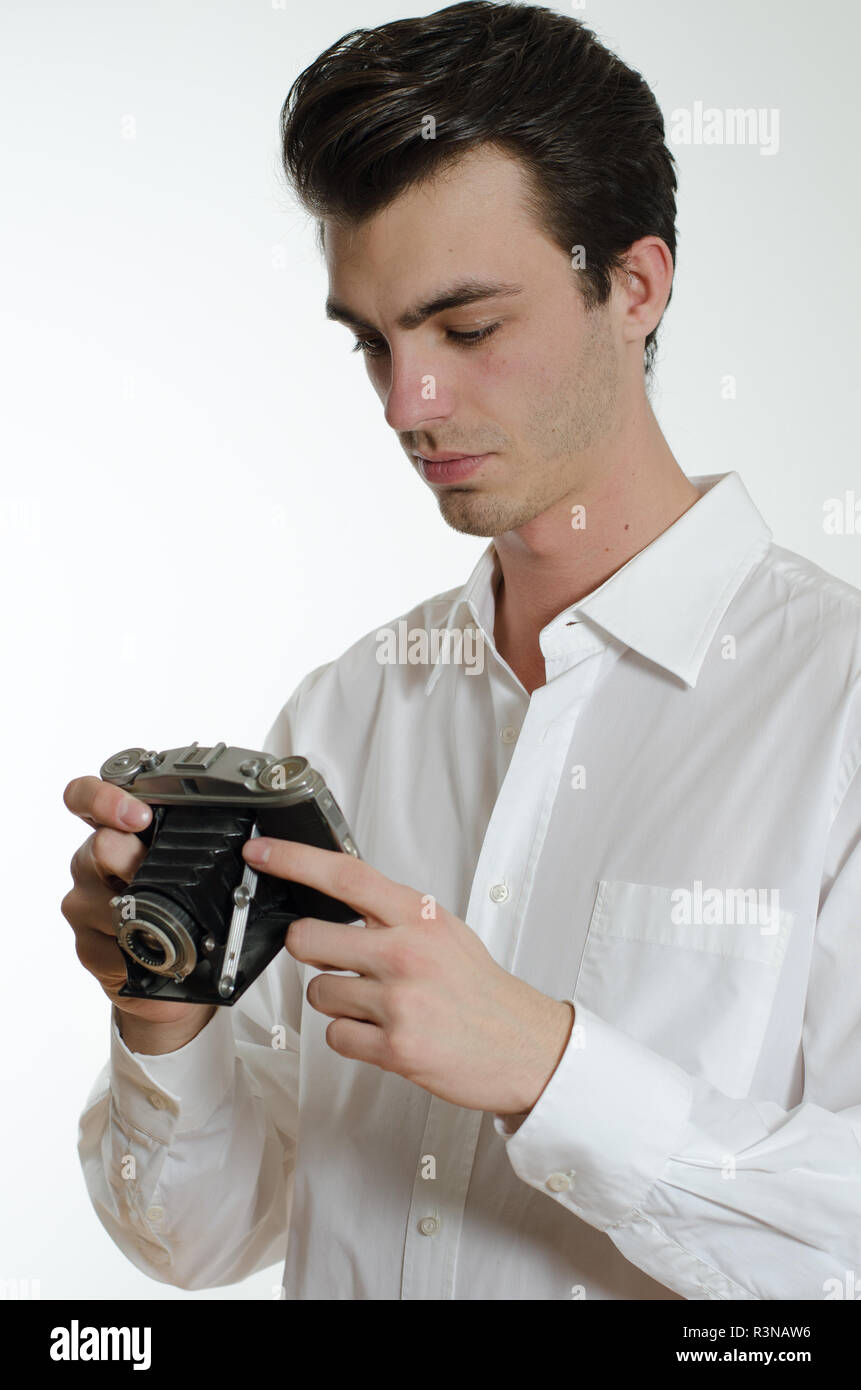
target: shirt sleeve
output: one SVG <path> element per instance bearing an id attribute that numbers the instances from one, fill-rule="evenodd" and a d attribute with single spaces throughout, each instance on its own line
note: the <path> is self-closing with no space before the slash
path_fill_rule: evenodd
<path id="1" fill-rule="evenodd" d="M 575 1004 L 575 1023 L 565 1053 L 533 1109 L 524 1117 L 493 1117 L 516 1175 L 607 1235 L 626 1258 L 662 1284 L 688 1299 L 801 1300 L 854 1297 L 855 1273 L 861 1274 L 861 991 L 861 774 L 856 770 L 831 829 L 814 941 L 803 1032 L 804 1086 L 802 1102 L 789 1111 L 769 1101 L 729 1096 Z"/>
<path id="2" fill-rule="evenodd" d="M 131 1053 L 123 1041 L 112 1009 L 109 1059 L 92 1087 L 79 1121 L 78 1152 L 89 1196 L 103 1227 L 131 1262 L 154 1280 L 191 1290 L 232 1284 L 285 1258 L 298 1126 L 299 1033 L 304 993 L 302 967 L 283 950 L 233 1007 L 220 1007 L 197 1036 L 175 1052 L 157 1055 Z M 281 711 L 266 740 L 264 751 L 286 756 L 292 753 L 294 724 L 304 681 Z"/>

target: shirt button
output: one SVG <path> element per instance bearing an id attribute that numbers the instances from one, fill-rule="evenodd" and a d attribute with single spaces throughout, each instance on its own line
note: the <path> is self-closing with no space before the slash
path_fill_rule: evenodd
<path id="1" fill-rule="evenodd" d="M 503 742 L 507 744 L 515 742 L 517 737 L 517 729 L 511 725 L 507 725 L 500 730 L 500 735 Z"/>
<path id="2" fill-rule="evenodd" d="M 159 1110 L 165 1108 L 166 1102 L 162 1096 L 158 1093 L 152 1092 L 149 1096 L 150 1103 L 155 1109 Z"/>
<path id="3" fill-rule="evenodd" d="M 440 1230 L 440 1222 L 436 1217 L 428 1216 L 421 1219 L 418 1223 L 418 1228 L 421 1234 L 427 1236 L 433 1236 Z"/>
<path id="4" fill-rule="evenodd" d="M 547 1188 L 554 1192 L 561 1192 L 567 1190 L 570 1186 L 570 1179 L 567 1174 L 560 1172 L 550 1174 L 546 1181 Z"/>
<path id="5" fill-rule="evenodd" d="M 146 1213 L 147 1220 L 155 1224 L 161 1222 L 163 1215 L 163 1208 L 160 1206 L 151 1206 Z"/>
<path id="6" fill-rule="evenodd" d="M 489 895 L 492 901 L 498 903 L 506 901 L 510 895 L 508 887 L 503 883 L 498 883 L 491 887 Z"/>

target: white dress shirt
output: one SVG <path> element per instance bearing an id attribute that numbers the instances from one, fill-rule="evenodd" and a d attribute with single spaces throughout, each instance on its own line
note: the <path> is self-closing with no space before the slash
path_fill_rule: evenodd
<path id="1" fill-rule="evenodd" d="M 570 1043 L 526 1120 L 454 1107 L 395 1074 L 334 1054 L 323 1038 L 330 1021 L 304 999 L 313 971 L 283 951 L 233 1008 L 222 1007 L 192 1042 L 167 1056 L 131 1054 L 112 1021 L 110 1054 L 82 1113 L 79 1150 L 89 1193 L 102 1224 L 131 1261 L 154 1279 L 192 1290 L 236 1282 L 285 1258 L 286 1299 L 827 1299 L 861 1267 L 861 592 L 776 544 L 736 472 L 693 479 L 701 498 L 652 543 L 540 632 L 547 682 L 529 695 L 492 643 L 498 559 L 491 541 L 464 587 L 429 599 L 383 628 L 469 630 L 484 647 L 483 670 L 455 661 L 385 663 L 378 628 L 300 682 L 264 741 L 267 752 L 304 755 L 327 779 L 365 859 L 389 877 L 430 895 L 470 925 L 502 967 L 577 1010 Z"/>

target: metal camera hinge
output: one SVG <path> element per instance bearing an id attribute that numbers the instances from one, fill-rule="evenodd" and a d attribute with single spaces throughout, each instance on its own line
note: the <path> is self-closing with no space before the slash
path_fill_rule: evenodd
<path id="1" fill-rule="evenodd" d="M 231 919 L 220 977 L 218 983 L 218 992 L 224 998 L 228 998 L 235 990 L 237 973 L 246 931 L 250 909 L 257 883 L 257 874 L 250 866 L 246 864 L 241 882 L 233 891 L 234 910 Z M 259 831 L 256 824 L 252 827 L 251 838 L 259 837 Z"/>

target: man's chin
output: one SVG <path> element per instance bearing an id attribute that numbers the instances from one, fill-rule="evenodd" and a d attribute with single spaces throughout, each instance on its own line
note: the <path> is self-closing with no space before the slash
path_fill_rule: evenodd
<path id="1" fill-rule="evenodd" d="M 497 533 L 493 518 L 498 512 L 498 507 L 494 507 L 486 497 L 480 498 L 474 493 L 456 493 L 448 491 L 437 496 L 440 513 L 449 527 L 463 534 L 485 537 L 491 537 Z"/>
<path id="2" fill-rule="evenodd" d="M 442 517 L 451 528 L 463 534 L 489 538 L 495 537 L 525 524 L 539 514 L 533 508 L 470 490 L 457 491 L 450 489 L 438 495 L 438 504 Z"/>

